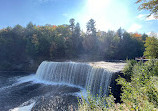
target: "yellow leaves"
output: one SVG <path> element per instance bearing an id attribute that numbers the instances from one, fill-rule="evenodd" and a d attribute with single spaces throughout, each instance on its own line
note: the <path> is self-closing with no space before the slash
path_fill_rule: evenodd
<path id="1" fill-rule="evenodd" d="M 38 39 L 36 34 L 33 34 L 32 39 L 33 37 L 32 42 L 33 43 L 36 45 L 38 45 L 39 44 Z"/>
<path id="2" fill-rule="evenodd" d="M 153 37 L 148 37 L 145 42 L 145 48 L 146 46 L 144 54 L 146 57 L 152 56 L 150 57 L 158 58 L 158 39 Z"/>

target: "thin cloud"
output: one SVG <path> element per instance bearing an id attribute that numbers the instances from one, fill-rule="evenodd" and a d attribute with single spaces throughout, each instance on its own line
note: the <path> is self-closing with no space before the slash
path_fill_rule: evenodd
<path id="1" fill-rule="evenodd" d="M 139 24 L 135 24 L 137 23 L 133 24 L 132 24 L 130 28 L 129 27 L 128 32 L 136 32 L 143 27 Z"/>
<path id="2" fill-rule="evenodd" d="M 156 20 L 156 17 L 155 19 L 153 15 L 150 16 L 146 18 L 147 21 L 152 20 Z"/>
<path id="3" fill-rule="evenodd" d="M 154 37 L 158 38 L 158 33 L 154 32 L 149 32 L 146 34 L 150 37 Z"/>
<path id="4" fill-rule="evenodd" d="M 156 17 L 155 19 L 153 15 L 152 15 L 148 17 L 147 18 L 148 14 L 139 14 L 137 17 L 138 19 L 146 21 L 155 20 L 156 20 Z"/>
<path id="5" fill-rule="evenodd" d="M 147 15 L 145 14 L 140 14 L 136 17 L 141 20 L 145 19 Z"/>
<path id="6" fill-rule="evenodd" d="M 54 0 L 37 0 L 37 2 L 41 3 L 45 3 L 51 1 L 56 1 Z"/>
<path id="7" fill-rule="evenodd" d="M 66 13 L 63 13 L 62 16 L 66 17 L 70 17 L 70 14 Z"/>

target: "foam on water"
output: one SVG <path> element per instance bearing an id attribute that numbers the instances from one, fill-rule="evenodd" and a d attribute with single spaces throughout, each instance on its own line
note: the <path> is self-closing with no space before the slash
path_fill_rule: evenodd
<path id="1" fill-rule="evenodd" d="M 26 102 L 25 102 L 21 105 L 20 106 L 13 109 L 8 110 L 10 111 L 31 111 L 31 110 L 35 104 L 37 102 L 34 100 L 30 100 Z"/>
<path id="2" fill-rule="evenodd" d="M 44 87 L 45 92 L 38 95 L 31 93 L 33 92 L 33 88 L 32 90 L 28 89 L 31 91 L 25 94 L 27 95 L 24 96 L 28 95 L 29 97 L 29 93 L 32 95 L 36 95 L 30 100 L 32 101 L 28 101 L 24 102 L 26 100 L 22 100 L 24 103 L 17 107 L 17 105 L 16 107 L 12 104 L 14 106 L 8 106 L 13 109 L 10 109 L 10 111 L 31 111 L 31 110 L 36 104 L 36 102 L 40 100 L 40 97 L 45 96 L 49 96 L 53 97 L 57 95 L 51 95 L 54 94 L 50 92 L 56 91 L 54 92 L 59 91 L 59 95 L 65 95 L 69 96 L 69 95 L 81 97 L 81 95 L 83 92 L 86 96 L 86 90 L 83 88 L 79 86 L 62 82 L 63 83 L 49 81 L 38 79 L 35 74 L 31 74 L 31 75 L 20 77 L 15 78 L 16 80 L 14 81 L 16 82 L 11 85 L 1 88 L 0 91 L 1 95 L 3 93 L 7 94 L 4 96 L 11 95 L 7 97 L 12 97 L 12 90 L 16 95 L 16 90 L 18 94 L 19 93 L 24 89 L 24 90 L 30 87 L 36 86 L 36 85 L 40 86 L 38 90 L 37 86 L 35 90 L 39 91 L 39 94 L 41 89 L 42 90 Z M 17 98 L 18 99 L 22 99 L 22 95 L 18 95 L 21 97 Z M 58 88 L 52 90 L 51 87 Z M 73 92 L 73 86 L 75 90 Z M 16 104 L 16 100 L 14 100 L 15 104 Z M 68 91 L 69 89 L 70 87 L 70 92 Z M 63 91 L 66 91 L 65 94 Z M 80 90 L 76 90 L 76 88 L 78 89 Z M 9 98 L 7 99 L 11 99 L 13 98 Z M 84 96 L 85 98 L 87 97 L 85 96 Z M 0 107 L 1 109 L 2 107 L 2 106 Z M 49 88 L 50 86 L 50 90 Z M 35 91 L 34 93 L 36 93 Z M 56 92 L 55 94 L 57 94 Z M 3 102 L 2 104 L 4 104 Z M 62 89 L 63 87 L 63 90 Z M 9 93 L 6 93 L 7 92 Z M 14 97 L 14 94 L 13 95 Z"/>
<path id="3" fill-rule="evenodd" d="M 8 79 L 12 84 L 9 83 L 8 86 L 0 87 L 0 91 L 2 94 L 10 91 L 14 91 L 16 97 L 16 91 L 18 92 L 26 90 L 26 91 L 29 97 L 31 93 L 33 95 L 27 99 L 32 99 L 28 101 L 25 98 L 23 101 L 24 103 L 19 106 L 18 107 L 18 103 L 17 106 L 10 107 L 10 111 L 29 111 L 34 107 L 41 96 L 45 96 L 49 98 L 49 96 L 53 97 L 56 96 L 52 94 L 58 94 L 58 91 L 60 96 L 66 95 L 69 96 L 69 95 L 76 96 L 80 98 L 83 97 L 86 99 L 88 94 L 87 90 L 89 90 L 92 94 L 96 95 L 97 94 L 108 94 L 108 87 L 111 81 L 111 78 L 114 71 L 111 71 L 112 67 L 111 69 L 108 63 L 103 65 L 108 65 L 108 68 L 99 67 L 101 63 L 95 67 L 94 64 L 85 63 L 67 62 L 49 62 L 43 61 L 45 62 L 42 62 L 37 71 L 36 74 L 32 74 L 27 76 L 19 77 L 20 76 L 13 78 Z M 5 97 L 13 97 L 8 94 L 12 94 L 10 93 L 6 93 L 10 96 L 5 95 L 7 96 Z M 23 98 L 24 94 L 20 94 L 21 98 Z M 117 68 L 117 63 L 115 66 L 116 70 Z M 40 90 L 42 90 L 45 92 L 40 92 Z M 40 93 L 36 94 L 36 91 Z M 35 90 L 33 89 L 36 88 Z"/>
<path id="4" fill-rule="evenodd" d="M 83 87 L 71 84 L 63 82 L 56 82 L 44 80 L 42 80 L 38 78 L 37 78 L 35 74 L 33 74 L 28 76 L 22 77 L 17 79 L 17 83 L 14 84 L 21 84 L 27 82 L 32 82 L 34 84 L 39 84 L 52 85 L 57 85 L 66 86 L 64 85 L 72 87 L 76 87 L 82 90 L 85 89 Z"/>
<path id="5" fill-rule="evenodd" d="M 17 82 L 17 79 L 20 77 L 17 77 L 13 79 L 16 79 L 14 83 L 10 85 L 6 86 L 0 88 L 0 91 L 2 91 L 9 88 L 16 86 L 22 83 Z"/>

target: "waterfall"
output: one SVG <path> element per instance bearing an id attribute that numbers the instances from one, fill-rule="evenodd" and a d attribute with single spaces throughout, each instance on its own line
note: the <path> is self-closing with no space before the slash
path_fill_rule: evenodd
<path id="1" fill-rule="evenodd" d="M 55 82 L 71 84 L 75 85 L 88 89 L 93 95 L 97 95 L 108 94 L 108 87 L 110 83 L 112 74 L 112 72 L 102 68 L 97 68 L 93 67 L 88 64 L 84 63 L 68 62 L 49 62 L 45 61 L 41 63 L 36 73 L 36 77 L 43 80 Z"/>

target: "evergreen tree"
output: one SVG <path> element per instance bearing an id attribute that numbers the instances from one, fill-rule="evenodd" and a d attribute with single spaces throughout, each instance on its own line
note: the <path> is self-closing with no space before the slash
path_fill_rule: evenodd
<path id="1" fill-rule="evenodd" d="M 95 37 L 96 37 L 96 33 L 95 22 L 93 19 L 90 19 L 87 24 L 87 34 L 89 34 Z"/>
<path id="2" fill-rule="evenodd" d="M 123 29 L 122 31 L 121 26 L 117 31 L 118 38 L 119 36 L 122 40 L 123 36 Z"/>
<path id="3" fill-rule="evenodd" d="M 143 41 L 145 41 L 148 36 L 149 35 L 147 35 L 144 33 L 141 38 L 142 38 Z"/>
<path id="4" fill-rule="evenodd" d="M 71 26 L 69 26 L 72 33 L 72 35 L 75 29 L 75 19 L 73 18 L 72 17 L 69 21 L 70 25 Z"/>

